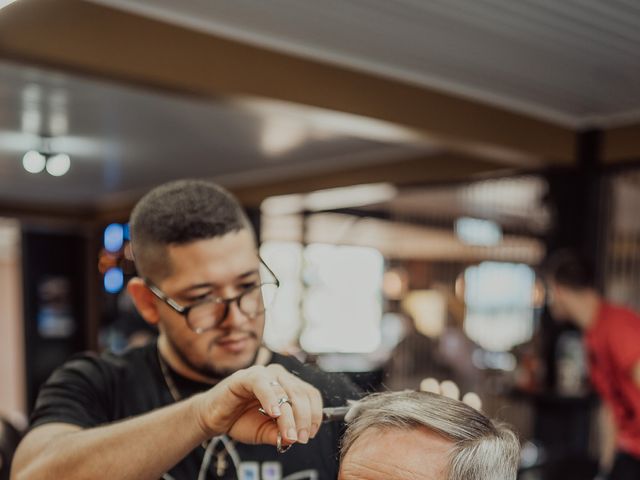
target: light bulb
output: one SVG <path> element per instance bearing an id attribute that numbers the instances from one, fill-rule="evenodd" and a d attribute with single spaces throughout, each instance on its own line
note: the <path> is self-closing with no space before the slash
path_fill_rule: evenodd
<path id="1" fill-rule="evenodd" d="M 46 161 L 45 156 L 34 150 L 32 150 L 25 153 L 23 157 L 23 166 L 26 171 L 30 173 L 39 173 L 44 170 Z"/>
<path id="2" fill-rule="evenodd" d="M 48 158 L 46 165 L 46 169 L 49 174 L 56 177 L 61 176 L 65 174 L 69 171 L 70 167 L 70 159 L 69 155 L 65 154 L 57 154 Z"/>

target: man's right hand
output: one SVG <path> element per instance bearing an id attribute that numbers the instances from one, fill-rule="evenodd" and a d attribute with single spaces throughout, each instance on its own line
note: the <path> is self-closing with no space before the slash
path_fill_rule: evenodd
<path id="1" fill-rule="evenodd" d="M 205 434 L 210 437 L 226 433 L 239 442 L 250 444 L 267 444 L 276 445 L 279 431 L 284 446 L 297 442 L 306 443 L 317 434 L 322 422 L 322 397 L 316 388 L 288 372 L 282 366 L 275 365 L 255 366 L 235 372 L 208 391 L 194 397 L 197 418 Z M 267 415 L 259 412 L 261 407 Z"/>

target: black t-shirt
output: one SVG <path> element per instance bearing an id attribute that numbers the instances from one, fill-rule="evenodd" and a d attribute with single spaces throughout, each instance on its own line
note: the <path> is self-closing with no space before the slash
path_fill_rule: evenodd
<path id="1" fill-rule="evenodd" d="M 31 419 L 31 429 L 50 422 L 61 422 L 90 428 L 146 413 L 174 402 L 163 378 L 158 359 L 156 343 L 144 347 L 132 349 L 119 356 L 108 353 L 100 355 L 87 353 L 76 356 L 54 372 L 41 389 Z M 272 445 L 248 445 L 232 442 L 224 436 L 215 446 L 206 479 L 277 480 L 313 480 L 336 479 L 338 471 L 338 449 L 343 423 L 334 422 L 323 425 L 315 438 L 305 445 L 297 444 L 284 454 L 278 454 Z M 273 353 L 271 363 L 278 363 L 321 391 L 325 406 L 339 406 L 359 396 L 357 388 L 342 375 L 328 373 L 301 363 L 295 358 Z M 204 448 L 198 447 L 167 473 L 177 480 L 197 480 L 205 452 Z M 212 387 L 189 380 L 171 370 L 172 378 L 184 398 Z M 218 456 L 227 466 L 224 475 L 217 476 Z"/>

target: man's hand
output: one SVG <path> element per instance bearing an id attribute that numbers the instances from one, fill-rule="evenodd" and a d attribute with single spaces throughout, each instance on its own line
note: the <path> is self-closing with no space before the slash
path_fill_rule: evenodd
<path id="1" fill-rule="evenodd" d="M 195 398 L 196 414 L 202 429 L 210 437 L 226 433 L 242 443 L 255 444 L 276 444 L 279 432 L 284 446 L 297 442 L 306 443 L 318 433 L 322 420 L 322 397 L 317 389 L 288 372 L 281 365 L 255 366 L 236 372 L 205 393 L 200 394 Z M 259 408 L 263 409 L 265 413 L 260 413 Z"/>

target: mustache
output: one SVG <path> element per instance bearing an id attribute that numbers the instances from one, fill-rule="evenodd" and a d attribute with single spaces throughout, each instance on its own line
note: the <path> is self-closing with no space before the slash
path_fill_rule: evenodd
<path id="1" fill-rule="evenodd" d="M 229 330 L 216 337 L 211 340 L 209 344 L 209 348 L 222 342 L 226 341 L 234 336 L 250 337 L 249 338 L 257 340 L 258 336 L 255 331 L 245 330 Z"/>

